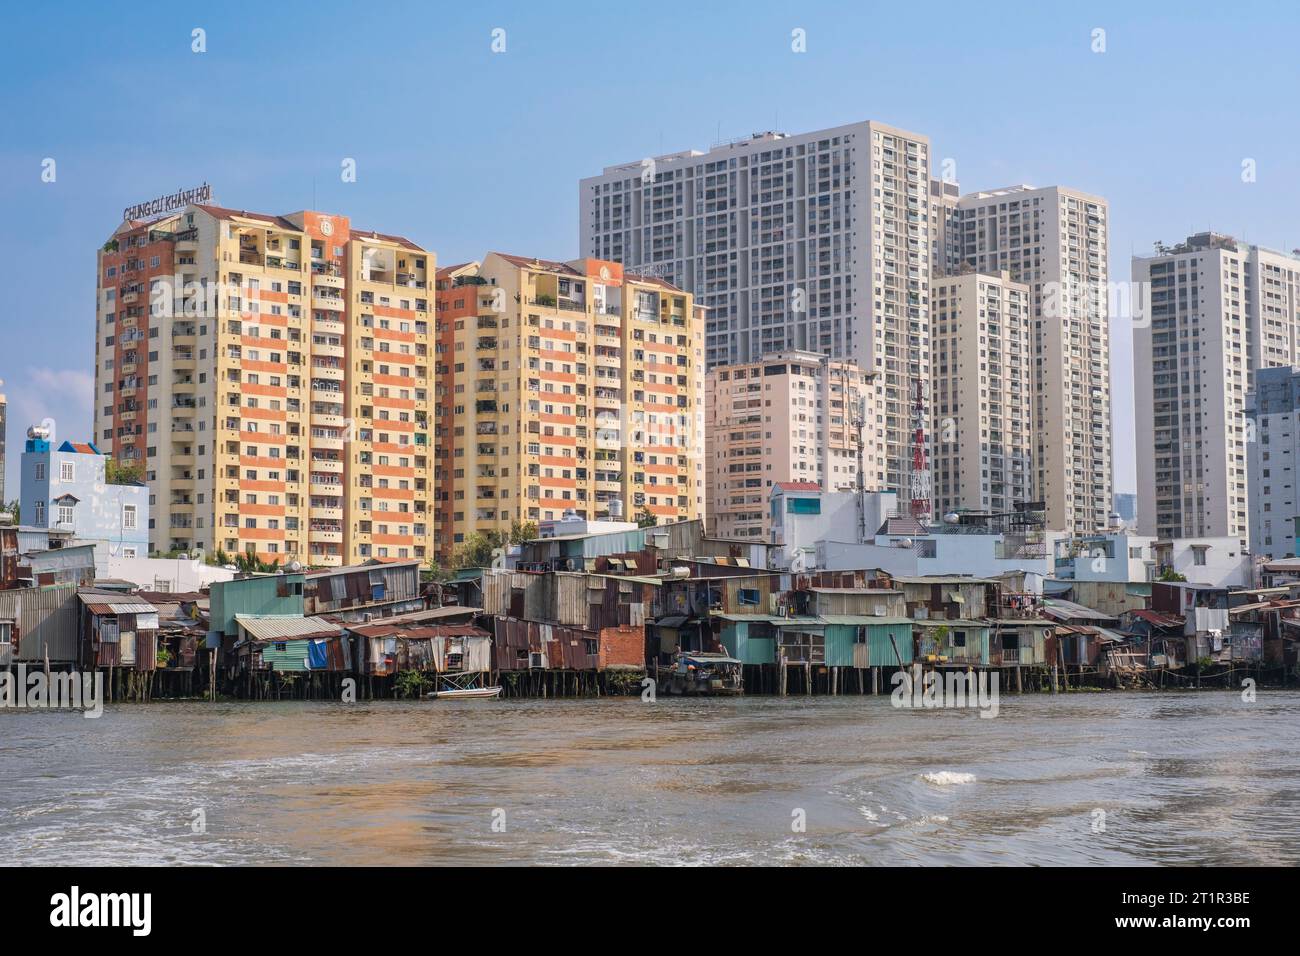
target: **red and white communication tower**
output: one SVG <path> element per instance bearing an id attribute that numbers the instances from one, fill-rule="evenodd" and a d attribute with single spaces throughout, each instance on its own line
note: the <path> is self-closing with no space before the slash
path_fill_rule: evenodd
<path id="1" fill-rule="evenodd" d="M 915 397 L 913 413 L 912 465 L 909 484 L 910 498 L 910 514 L 919 521 L 927 523 L 931 520 L 931 481 L 926 448 L 925 413 L 922 382 L 918 378 L 915 382 Z"/>

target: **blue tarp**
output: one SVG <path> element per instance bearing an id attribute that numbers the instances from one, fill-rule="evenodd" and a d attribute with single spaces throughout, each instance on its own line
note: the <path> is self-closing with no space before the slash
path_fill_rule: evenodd
<path id="1" fill-rule="evenodd" d="M 313 640 L 308 642 L 308 652 L 307 659 L 309 669 L 321 669 L 323 670 L 328 668 L 328 657 L 326 641 L 322 640 Z"/>

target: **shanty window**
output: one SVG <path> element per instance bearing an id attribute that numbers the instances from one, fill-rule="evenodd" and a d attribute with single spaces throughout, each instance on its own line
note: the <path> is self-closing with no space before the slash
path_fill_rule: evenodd
<path id="1" fill-rule="evenodd" d="M 760 602 L 760 593 L 758 589 L 744 588 L 738 589 L 738 602 L 742 605 L 758 605 Z"/>
<path id="2" fill-rule="evenodd" d="M 589 656 L 593 656 L 598 654 L 598 641 L 595 639 L 584 639 L 584 645 L 585 653 Z"/>
<path id="3" fill-rule="evenodd" d="M 966 633 L 963 631 L 953 631 L 953 647 L 965 647 L 967 642 L 966 639 Z"/>
<path id="4" fill-rule="evenodd" d="M 9 622 L 0 622 L 0 650 L 7 650 L 11 649 L 12 641 L 12 624 Z"/>
<path id="5" fill-rule="evenodd" d="M 868 628 L 864 626 L 860 626 L 856 628 L 854 640 L 854 644 L 866 644 L 868 641 Z"/>
<path id="6" fill-rule="evenodd" d="M 274 647 L 275 651 L 280 652 L 285 652 L 287 649 L 287 642 L 275 642 Z"/>

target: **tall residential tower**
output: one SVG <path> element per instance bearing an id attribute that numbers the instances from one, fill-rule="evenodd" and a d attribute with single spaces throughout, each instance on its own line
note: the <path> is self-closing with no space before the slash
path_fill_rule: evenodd
<path id="1" fill-rule="evenodd" d="M 330 567 L 365 560 L 422 558 L 432 551 L 433 460 L 429 443 L 434 377 L 430 330 L 434 255 L 406 238 L 354 228 L 347 217 L 310 211 L 277 215 L 192 204 L 160 219 L 123 221 L 98 253 L 94 441 L 120 463 L 139 466 L 151 492 L 149 546 L 152 551 L 255 553 L 262 559 Z"/>
<path id="2" fill-rule="evenodd" d="M 448 267 L 437 274 L 438 402 L 436 453 L 439 510 L 438 551 L 446 558 L 474 532 L 509 532 L 513 523 L 557 520 L 570 510 L 583 518 L 620 520 L 648 514 L 663 522 L 702 517 L 705 504 L 703 465 L 703 319 L 690 294 L 659 279 L 627 275 L 617 263 L 592 259 L 558 262 L 491 252 L 481 262 Z"/>
<path id="3" fill-rule="evenodd" d="M 1158 245 L 1156 255 L 1132 259 L 1133 282 L 1150 286 L 1150 320 L 1134 329 L 1134 348 L 1139 532 L 1162 537 L 1237 537 L 1245 547 L 1250 539 L 1250 505 L 1247 468 L 1247 393 L 1255 388 L 1255 373 L 1264 368 L 1300 365 L 1300 257 L 1250 246 L 1226 235 L 1199 233 L 1172 247 Z"/>
<path id="4" fill-rule="evenodd" d="M 1101 197 L 1058 186 L 1039 188 L 1021 185 L 965 195 L 958 201 L 947 239 L 946 260 L 986 273 L 1008 272 L 1012 280 L 1028 285 L 1032 306 L 1034 465 L 1034 496 L 1045 503 L 1048 528 L 1091 534 L 1107 524 L 1112 505 L 1112 455 L 1109 345 L 1108 204 Z"/>
<path id="5" fill-rule="evenodd" d="M 911 481 L 915 398 L 918 387 L 928 397 L 931 156 L 929 138 L 875 122 L 863 122 L 804 134 L 761 133 L 703 151 L 685 151 L 612 166 L 580 183 L 580 251 L 585 255 L 621 262 L 631 272 L 658 275 L 695 294 L 697 301 L 709 309 L 705 349 L 709 367 L 757 362 L 773 352 L 795 349 L 852 361 L 875 379 L 885 445 L 885 487 L 908 494 Z"/>

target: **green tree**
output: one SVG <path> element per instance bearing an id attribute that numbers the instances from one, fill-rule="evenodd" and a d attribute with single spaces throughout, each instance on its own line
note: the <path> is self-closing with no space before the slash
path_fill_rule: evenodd
<path id="1" fill-rule="evenodd" d="M 637 517 L 637 525 L 641 528 L 655 527 L 658 523 L 658 517 L 649 510 L 648 505 L 641 510 Z"/>
<path id="2" fill-rule="evenodd" d="M 12 522 L 15 526 L 21 523 L 20 519 L 21 515 L 20 503 L 18 499 L 14 499 L 7 504 L 3 506 L 3 510 L 9 512 L 12 517 Z"/>
<path id="3" fill-rule="evenodd" d="M 538 538 L 538 526 L 536 522 L 516 520 L 512 522 L 509 539 L 511 544 L 521 544 Z"/>
<path id="4" fill-rule="evenodd" d="M 262 561 L 256 554 L 254 546 L 249 545 L 245 553 L 236 557 L 234 562 L 239 571 L 245 573 L 275 573 L 279 568 L 279 559 L 269 562 Z"/>
<path id="5" fill-rule="evenodd" d="M 481 568 L 490 566 L 494 550 L 503 546 L 505 538 L 500 531 L 494 529 L 483 532 L 474 532 L 468 536 L 453 556 L 452 568 Z"/>
<path id="6" fill-rule="evenodd" d="M 1186 576 L 1177 572 L 1171 567 L 1166 567 L 1162 571 L 1158 580 L 1165 583 L 1187 582 Z"/>
<path id="7" fill-rule="evenodd" d="M 106 483 L 112 485 L 137 484 L 143 482 L 143 467 L 139 464 L 132 464 L 120 463 L 111 457 L 106 460 Z"/>

